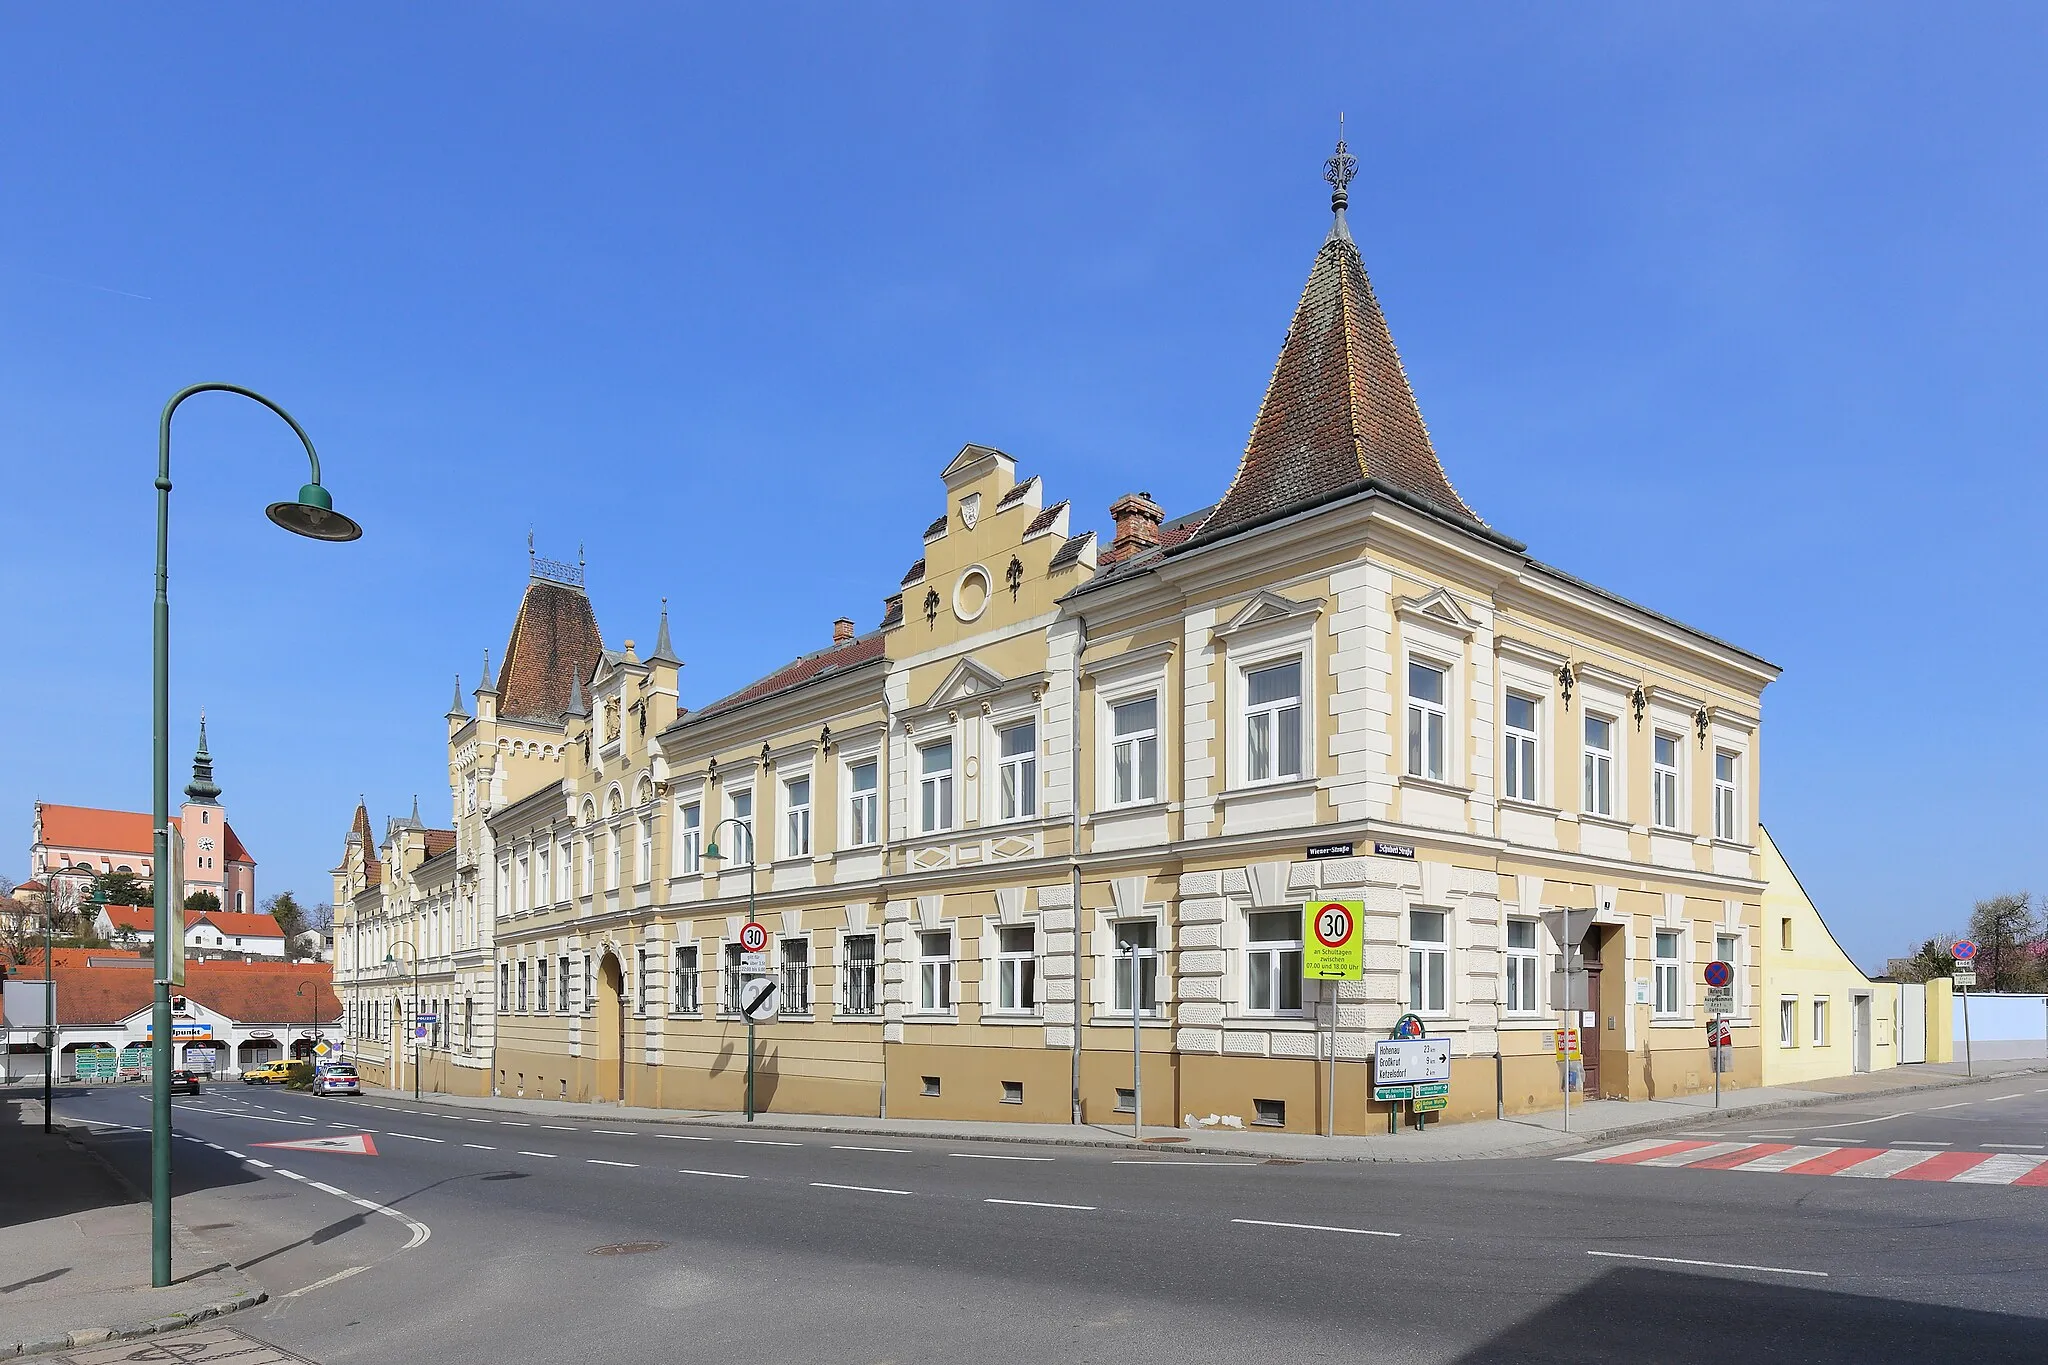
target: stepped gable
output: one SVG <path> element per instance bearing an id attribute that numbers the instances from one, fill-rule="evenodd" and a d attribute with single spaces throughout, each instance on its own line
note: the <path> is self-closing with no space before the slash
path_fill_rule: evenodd
<path id="1" fill-rule="evenodd" d="M 1334 221 L 1312 267 L 1234 479 L 1206 523 L 1186 543 L 1196 547 L 1374 484 L 1422 502 L 1438 513 L 1480 528 L 1484 525 L 1453 488 L 1437 456 L 1346 220 L 1347 190 L 1357 164 L 1340 141 L 1324 172 L 1331 184 Z"/>

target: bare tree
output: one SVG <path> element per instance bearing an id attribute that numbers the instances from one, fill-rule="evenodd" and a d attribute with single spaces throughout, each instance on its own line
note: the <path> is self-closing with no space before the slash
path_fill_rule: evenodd
<path id="1" fill-rule="evenodd" d="M 42 948 L 41 915 L 35 908 L 5 893 L 0 893 L 0 965 L 17 966 L 25 965 L 33 959 L 40 959 Z"/>
<path id="2" fill-rule="evenodd" d="M 1977 942 L 1978 950 L 1974 965 L 1978 974 L 1978 989 L 1986 991 L 2022 991 L 2033 985 L 2040 958 L 2034 946 L 2041 939 L 2043 930 L 2037 919 L 2029 892 L 2008 893 L 1977 902 L 1970 918 L 1971 937 Z"/>

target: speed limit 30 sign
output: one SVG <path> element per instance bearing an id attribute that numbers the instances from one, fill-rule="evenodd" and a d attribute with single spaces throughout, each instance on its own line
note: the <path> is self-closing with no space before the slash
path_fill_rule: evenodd
<path id="1" fill-rule="evenodd" d="M 757 922 L 749 921 L 742 926 L 739 937 L 740 945 L 744 951 L 752 953 L 765 951 L 769 936 L 766 927 Z"/>
<path id="2" fill-rule="evenodd" d="M 1362 981 L 1362 925 L 1364 906 L 1363 901 L 1315 901 L 1304 906 L 1303 974 L 1306 979 Z"/>

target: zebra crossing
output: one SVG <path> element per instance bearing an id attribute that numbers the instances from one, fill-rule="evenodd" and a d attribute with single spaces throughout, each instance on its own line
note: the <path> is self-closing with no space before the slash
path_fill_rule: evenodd
<path id="1" fill-rule="evenodd" d="M 1646 1139 L 1554 1158 L 1559 1161 L 1679 1169 L 2048 1188 L 2048 1152 L 1956 1151 L 1930 1147 L 1880 1147 L 1780 1142 Z"/>

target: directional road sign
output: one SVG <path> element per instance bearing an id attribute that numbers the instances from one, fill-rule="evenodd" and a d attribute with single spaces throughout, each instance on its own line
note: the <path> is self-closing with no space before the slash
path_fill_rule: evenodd
<path id="1" fill-rule="evenodd" d="M 378 1154 L 370 1135 L 360 1133 L 349 1135 L 339 1134 L 321 1137 L 251 1144 L 256 1146 L 285 1150 L 373 1156 Z"/>
<path id="2" fill-rule="evenodd" d="M 1703 975 L 1707 986 L 1717 991 L 1730 987 L 1733 979 L 1733 973 L 1730 964 L 1724 961 L 1716 960 L 1706 964 Z"/>
<path id="3" fill-rule="evenodd" d="M 1391 1085 L 1375 1085 L 1372 1090 L 1372 1099 L 1377 1102 L 1389 1101 L 1404 1102 L 1412 1097 L 1415 1087 L 1404 1084 L 1395 1084 Z"/>
<path id="4" fill-rule="evenodd" d="M 1447 1082 L 1450 1078 L 1450 1040 L 1446 1038 L 1377 1040 L 1375 1044 L 1373 1077 L 1375 1084 L 1385 1085 L 1424 1082 Z"/>
<path id="5" fill-rule="evenodd" d="M 1412 1111 L 1419 1112 L 1440 1111 L 1447 1107 L 1447 1095 L 1423 1096 L 1419 1095 L 1411 1101 Z"/>
<path id="6" fill-rule="evenodd" d="M 1303 972 L 1305 979 L 1362 981 L 1362 925 L 1364 906 L 1363 901 L 1313 901 L 1304 906 L 1308 932 L 1304 939 Z"/>
<path id="7" fill-rule="evenodd" d="M 761 952 L 766 949 L 769 937 L 767 929 L 761 923 L 750 921 L 741 927 L 739 939 L 741 948 L 746 952 Z"/>
<path id="8" fill-rule="evenodd" d="M 740 1012 L 750 1023 L 775 1018 L 779 1010 L 779 980 L 772 976 L 748 978 L 742 983 L 740 993 Z"/>

